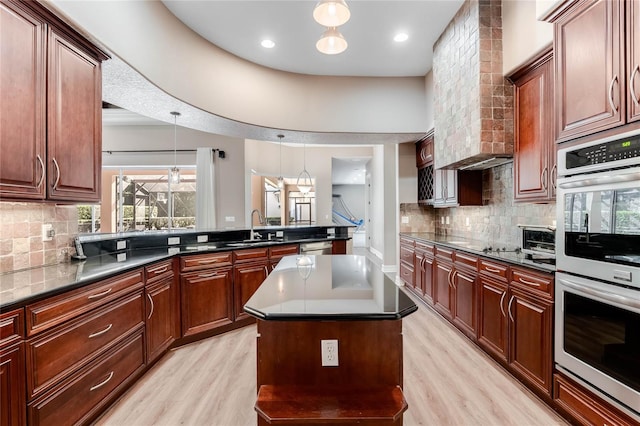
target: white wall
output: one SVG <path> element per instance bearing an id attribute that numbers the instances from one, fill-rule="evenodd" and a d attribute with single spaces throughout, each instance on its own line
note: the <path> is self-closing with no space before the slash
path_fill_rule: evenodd
<path id="1" fill-rule="evenodd" d="M 418 193 L 415 143 L 411 142 L 398 145 L 398 203 L 418 203 L 417 191 Z"/>
<path id="2" fill-rule="evenodd" d="M 217 227 L 244 227 L 245 206 L 244 193 L 244 140 L 216 135 L 185 128 L 177 127 L 177 149 L 195 149 L 199 147 L 207 147 L 223 149 L 226 155 L 225 159 L 216 158 L 217 203 L 216 208 Z M 173 150 L 174 144 L 174 126 L 159 125 L 155 126 L 133 126 L 103 126 L 103 151 L 134 150 Z M 172 166 L 174 161 L 173 153 L 113 154 L 103 153 L 103 166 Z M 195 166 L 196 162 L 195 152 L 177 155 L 177 162 L 179 166 Z M 235 222 L 225 222 L 224 217 L 236 217 Z"/>
<path id="3" fill-rule="evenodd" d="M 271 128 L 310 131 L 373 133 L 412 133 L 425 131 L 425 83 L 423 77 L 371 78 L 331 77 L 294 74 L 266 68 L 241 59 L 213 45 L 192 31 L 180 21 L 159 1 L 75 1 L 53 0 L 50 4 L 96 40 L 139 72 L 151 82 L 176 98 L 209 112 L 237 121 Z"/>
<path id="4" fill-rule="evenodd" d="M 540 12 L 548 9 L 560 0 L 502 0 L 503 24 L 503 74 L 507 75 L 526 62 L 553 42 L 553 25 L 546 22 L 538 21 L 537 17 Z"/>

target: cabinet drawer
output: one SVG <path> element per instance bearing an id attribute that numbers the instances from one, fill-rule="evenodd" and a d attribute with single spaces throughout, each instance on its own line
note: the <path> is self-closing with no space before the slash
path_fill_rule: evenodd
<path id="1" fill-rule="evenodd" d="M 555 402 L 565 411 L 577 420 L 580 424 L 601 425 L 632 425 L 637 423 L 623 415 L 619 415 L 615 413 L 613 408 L 609 409 L 599 398 L 592 397 L 589 393 L 582 390 L 576 385 L 562 376 L 555 373 L 553 393 Z"/>
<path id="2" fill-rule="evenodd" d="M 480 273 L 485 274 L 504 281 L 507 280 L 508 266 L 492 262 L 482 259 L 480 259 L 478 268 Z"/>
<path id="3" fill-rule="evenodd" d="M 261 260 L 268 260 L 269 247 L 264 247 L 262 248 L 257 248 L 234 251 L 233 254 L 235 255 L 233 256 L 234 262 L 243 262 Z"/>
<path id="4" fill-rule="evenodd" d="M 457 251 L 455 254 L 455 263 L 458 265 L 464 265 L 470 267 L 475 270 L 477 269 L 478 261 L 477 257 L 469 254 Z"/>
<path id="5" fill-rule="evenodd" d="M 37 333 L 43 331 L 105 304 L 127 293 L 143 287 L 143 269 L 137 270 L 119 275 L 111 279 L 106 280 L 32 304 L 26 307 L 26 316 L 27 336 L 32 336 Z"/>
<path id="6" fill-rule="evenodd" d="M 413 286 L 415 281 L 414 274 L 414 268 L 404 263 L 400 263 L 400 276 L 403 281 L 407 284 Z"/>
<path id="7" fill-rule="evenodd" d="M 434 254 L 435 247 L 433 244 L 429 244 L 424 242 L 416 241 L 415 246 L 415 250 L 420 250 L 427 253 Z"/>
<path id="8" fill-rule="evenodd" d="M 554 280 L 553 277 L 536 274 L 531 271 L 512 268 L 512 283 L 518 284 L 522 287 L 543 293 L 553 298 L 553 284 Z"/>
<path id="9" fill-rule="evenodd" d="M 436 256 L 447 259 L 451 261 L 453 261 L 453 250 L 439 246 L 435 246 L 435 252 Z"/>
<path id="10" fill-rule="evenodd" d="M 129 333 L 143 324 L 144 318 L 143 292 L 137 292 L 96 312 L 91 313 L 27 342 L 27 365 L 28 395 L 34 396 L 56 381 L 88 361 L 90 357 L 105 350 L 124 335 Z"/>
<path id="11" fill-rule="evenodd" d="M 405 237 L 400 237 L 400 245 L 403 246 L 403 245 L 409 247 L 413 248 L 415 245 L 415 240 Z"/>
<path id="12" fill-rule="evenodd" d="M 232 265 L 232 252 L 223 252 L 221 253 L 214 253 L 181 257 L 180 262 L 181 266 L 180 267 L 181 271 L 187 271 L 210 268 L 220 266 L 228 266 Z"/>
<path id="13" fill-rule="evenodd" d="M 287 255 L 293 255 L 298 254 L 298 245 L 286 245 L 282 246 L 269 247 L 269 256 L 270 260 L 278 260 Z"/>
<path id="14" fill-rule="evenodd" d="M 144 267 L 146 280 L 146 284 L 149 284 L 158 280 L 173 273 L 173 259 L 165 261 L 156 263 L 152 265 Z"/>
<path id="15" fill-rule="evenodd" d="M 400 249 L 400 260 L 410 265 L 414 265 L 414 249 L 409 247 L 401 246 Z"/>
<path id="16" fill-rule="evenodd" d="M 20 341 L 24 336 L 24 310 L 23 308 L 11 311 L 0 314 L 0 346 L 8 345 L 14 341 Z"/>
<path id="17" fill-rule="evenodd" d="M 142 328 L 138 332 L 124 340 L 114 349 L 68 379 L 55 389 L 28 405 L 28 419 L 30 425 L 62 425 L 85 424 L 99 413 L 110 401 L 110 394 L 126 386 L 144 367 L 144 345 Z"/>

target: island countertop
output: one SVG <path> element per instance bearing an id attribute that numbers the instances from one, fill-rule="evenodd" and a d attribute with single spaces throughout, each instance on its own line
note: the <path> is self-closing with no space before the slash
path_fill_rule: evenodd
<path id="1" fill-rule="evenodd" d="M 363 256 L 347 255 L 315 255 L 307 256 L 294 255 L 284 257 L 245 305 L 244 311 L 260 320 L 284 320 L 293 321 L 318 320 L 397 320 L 417 310 L 417 306 L 409 296 L 375 264 Z"/>

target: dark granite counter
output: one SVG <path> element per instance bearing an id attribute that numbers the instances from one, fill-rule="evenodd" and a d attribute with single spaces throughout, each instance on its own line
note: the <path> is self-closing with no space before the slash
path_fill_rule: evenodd
<path id="1" fill-rule="evenodd" d="M 539 270 L 545 272 L 555 272 L 555 265 L 539 263 L 535 263 L 525 258 L 525 255 L 512 243 L 482 241 L 462 237 L 438 235 L 434 233 L 418 232 L 410 232 L 408 233 L 400 233 L 401 236 L 405 236 L 430 243 L 434 243 L 452 248 L 458 250 L 468 252 L 483 257 L 516 265 Z M 487 250 L 490 246 L 491 250 Z"/>
<path id="2" fill-rule="evenodd" d="M 8 273 L 0 274 L 0 310 L 4 311 L 23 306 L 29 303 L 87 285 L 100 280 L 177 255 L 182 255 L 246 249 L 257 247 L 273 246 L 318 241 L 329 241 L 350 239 L 345 236 L 323 236 L 317 233 L 306 234 L 299 232 L 277 239 L 248 242 L 242 240 L 222 241 L 211 241 L 204 243 L 194 242 L 190 244 L 173 246 L 144 247 L 140 242 L 144 235 L 135 237 L 136 243 L 127 240 L 125 249 L 113 251 L 105 250 L 107 246 L 115 244 L 113 239 L 97 239 L 91 252 L 96 254 L 91 255 L 84 261 L 73 261 Z M 149 235 L 149 242 L 157 239 L 158 235 Z M 118 235 L 117 240 L 122 242 L 122 235 Z M 166 243 L 167 236 L 162 237 Z"/>
<path id="3" fill-rule="evenodd" d="M 363 256 L 319 256 L 285 256 L 244 306 L 244 311 L 262 320 L 288 320 L 293 321 L 316 320 L 372 320 L 399 319 L 417 310 L 416 304 L 376 265 Z"/>

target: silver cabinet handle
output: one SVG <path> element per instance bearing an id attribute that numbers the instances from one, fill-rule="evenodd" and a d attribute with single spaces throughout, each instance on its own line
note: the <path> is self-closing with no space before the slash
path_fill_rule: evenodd
<path id="1" fill-rule="evenodd" d="M 93 391 L 103 386 L 109 382 L 112 378 L 114 374 L 114 371 L 112 371 L 107 378 L 107 379 L 102 382 L 95 385 L 90 388 L 90 391 Z"/>
<path id="2" fill-rule="evenodd" d="M 148 271 L 151 273 L 158 274 L 166 272 L 168 270 L 168 266 L 164 266 L 164 267 L 151 270 Z"/>
<path id="3" fill-rule="evenodd" d="M 44 163 L 40 155 L 38 153 L 37 157 L 36 157 L 40 165 L 42 173 L 38 182 L 37 187 L 40 188 L 44 180 L 45 174 L 45 168 Z"/>
<path id="4" fill-rule="evenodd" d="M 637 106 L 640 105 L 640 102 L 637 97 L 635 93 L 635 76 L 640 69 L 640 65 L 636 64 L 634 68 L 630 78 L 629 85 L 631 96 L 633 101 Z"/>
<path id="5" fill-rule="evenodd" d="M 555 192 L 556 185 L 557 175 L 557 164 L 558 163 L 554 164 L 551 170 L 551 178 L 552 188 Z"/>
<path id="6" fill-rule="evenodd" d="M 493 268 L 490 267 L 485 265 L 485 269 L 489 272 L 498 274 L 499 272 L 500 274 L 500 270 Z"/>
<path id="7" fill-rule="evenodd" d="M 264 268 L 265 274 L 268 275 L 269 275 L 268 266 L 265 265 Z"/>
<path id="8" fill-rule="evenodd" d="M 56 168 L 56 179 L 53 185 L 53 189 L 57 189 L 57 186 L 59 182 L 60 178 L 60 169 L 55 157 L 51 159 L 52 160 Z"/>
<path id="9" fill-rule="evenodd" d="M 87 298 L 90 299 L 94 299 L 102 297 L 108 294 L 112 291 L 112 288 L 110 288 L 106 290 L 106 291 L 88 296 Z"/>
<path id="10" fill-rule="evenodd" d="M 618 75 L 615 75 L 610 84 L 609 91 L 609 103 L 611 107 L 613 112 L 618 112 L 618 107 L 614 104 L 613 95 L 613 88 L 618 79 Z"/>
<path id="11" fill-rule="evenodd" d="M 208 278 L 218 276 L 218 273 L 216 272 L 208 274 L 199 274 L 198 277 L 201 278 Z"/>
<path id="12" fill-rule="evenodd" d="M 533 282 L 526 280 L 519 276 L 518 281 L 525 284 L 534 286 L 539 287 L 540 287 L 540 284 L 538 283 Z"/>
<path id="13" fill-rule="evenodd" d="M 154 311 L 154 304 L 152 296 L 148 293 L 147 292 L 147 296 L 151 304 L 151 309 L 147 319 L 151 319 L 152 316 Z"/>
<path id="14" fill-rule="evenodd" d="M 105 329 L 98 332 L 93 333 L 88 336 L 89 338 L 93 338 L 101 335 L 106 333 L 111 329 L 113 324 L 109 324 Z"/>
<path id="15" fill-rule="evenodd" d="M 503 291 L 500 301 L 500 309 L 502 313 L 503 316 L 506 317 L 506 314 L 503 308 L 503 302 L 506 295 L 506 290 L 504 293 Z"/>
<path id="16" fill-rule="evenodd" d="M 541 174 L 541 185 L 542 185 L 544 190 L 547 190 L 547 181 L 548 175 L 547 177 L 548 168 L 545 166 Z"/>
<path id="17" fill-rule="evenodd" d="M 508 306 L 507 310 L 510 318 L 512 322 L 516 322 L 515 321 L 512 315 L 511 308 L 513 302 L 515 298 L 515 296 L 511 296 Z"/>

